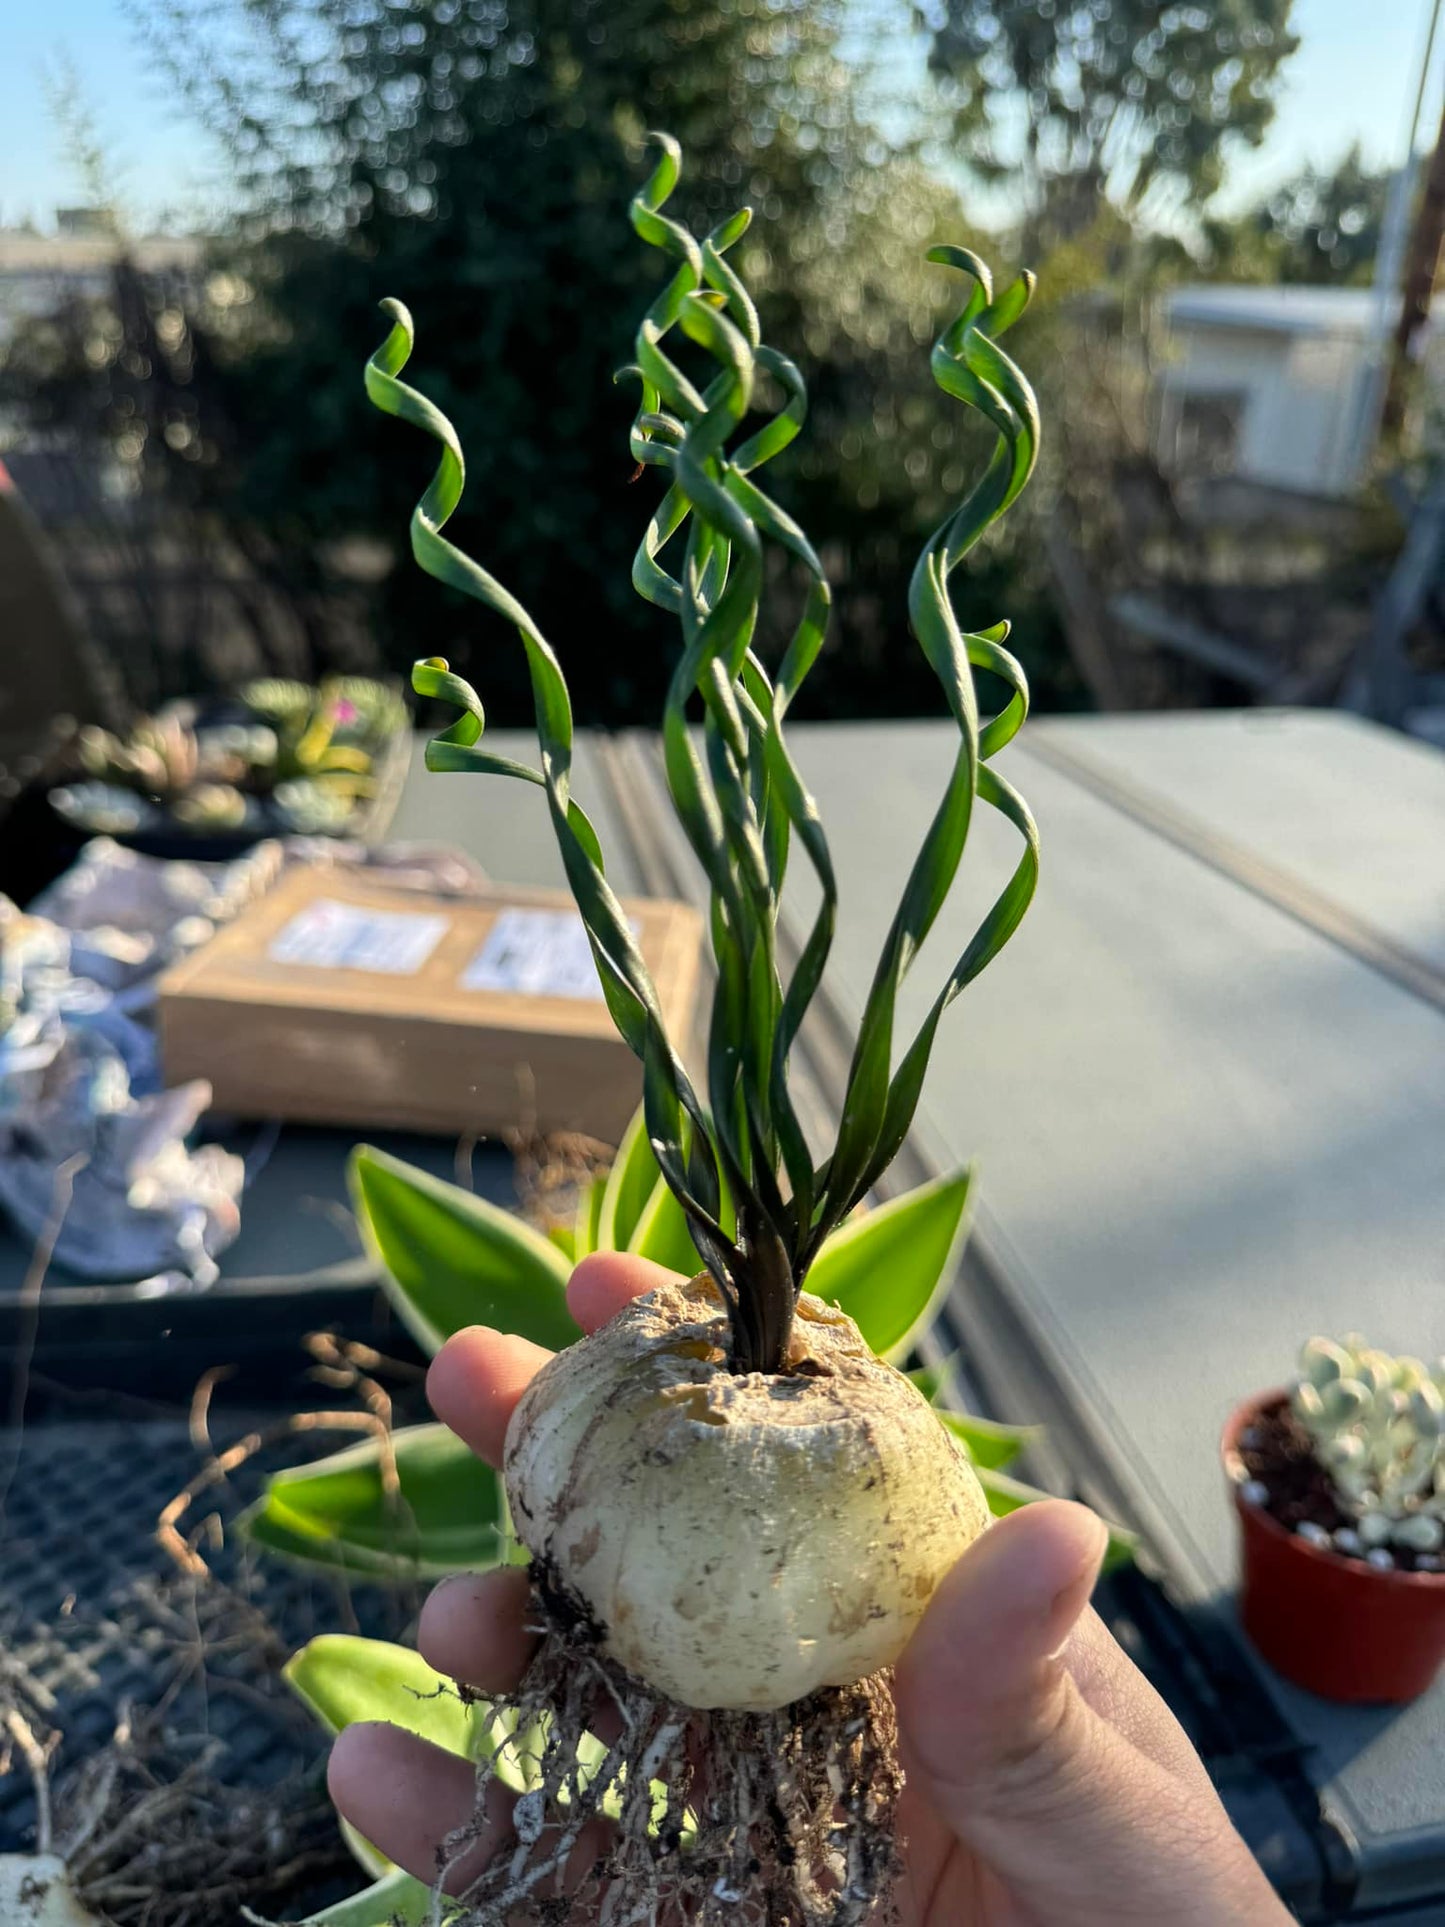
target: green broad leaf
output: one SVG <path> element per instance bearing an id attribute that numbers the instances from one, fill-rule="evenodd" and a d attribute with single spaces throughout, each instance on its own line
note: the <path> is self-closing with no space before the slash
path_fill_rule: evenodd
<path id="1" fill-rule="evenodd" d="M 287 1683 L 332 1736 L 355 1722 L 382 1721 L 409 1731 L 452 1753 L 471 1758 L 478 1711 L 461 1700 L 453 1683 L 436 1674 L 415 1651 L 389 1642 L 339 1634 L 318 1636 L 292 1656 L 282 1671 Z M 366 1873 L 384 1878 L 398 1870 L 345 1819 L 340 1823 L 349 1848 Z"/>
<path id="2" fill-rule="evenodd" d="M 389 1439 L 399 1490 L 387 1490 L 380 1441 L 372 1438 L 319 1461 L 273 1475 L 261 1497 L 239 1517 L 238 1526 L 255 1543 L 295 1559 L 381 1579 L 402 1580 L 440 1577 L 459 1570 L 486 1570 L 507 1556 L 507 1533 L 500 1481 L 442 1424 L 429 1424 L 399 1430 Z"/>
<path id="3" fill-rule="evenodd" d="M 548 1227 L 545 1234 L 549 1241 L 557 1247 L 570 1264 L 576 1264 L 576 1232 L 575 1225 L 556 1224 Z"/>
<path id="4" fill-rule="evenodd" d="M 946 1391 L 947 1369 L 924 1366 L 908 1370 L 904 1375 L 920 1390 L 931 1405 L 938 1406 Z"/>
<path id="5" fill-rule="evenodd" d="M 573 1258 L 576 1263 L 598 1249 L 598 1241 L 602 1201 L 606 1186 L 606 1177 L 598 1176 L 585 1185 L 579 1194 L 576 1219 L 573 1232 Z"/>
<path id="6" fill-rule="evenodd" d="M 394 1643 L 339 1633 L 316 1637 L 289 1659 L 282 1672 L 293 1691 L 333 1736 L 355 1722 L 384 1722 L 415 1734 L 443 1750 L 468 1759 L 491 1757 L 495 1752 L 488 1703 L 462 1700 L 453 1682 L 436 1673 L 414 1650 Z M 340 1823 L 348 1845 L 363 1870 L 384 1881 L 400 1871 L 345 1820 Z M 498 1769 L 505 1782 L 520 1789 L 514 1772 L 507 1765 Z M 431 1888 L 413 1882 L 428 1899 Z"/>
<path id="7" fill-rule="evenodd" d="M 433 1889 L 399 1868 L 393 1867 L 370 1886 L 305 1918 L 298 1927 L 394 1927 L 422 1927 L 429 1921 Z M 442 1915 L 444 1921 L 455 1914 L 457 1908 L 444 1901 Z M 258 1924 L 262 1918 L 244 1909 L 243 1918 Z"/>
<path id="8" fill-rule="evenodd" d="M 825 1301 L 839 1305 L 854 1320 L 873 1352 L 890 1359 L 902 1356 L 928 1324 L 948 1287 L 966 1233 L 972 1169 L 930 1182 L 844 1224 L 826 1240 L 807 1275 L 806 1288 Z"/>
<path id="9" fill-rule="evenodd" d="M 690 1233 L 685 1213 L 665 1181 L 660 1177 L 633 1230 L 628 1248 L 631 1252 L 659 1263 L 686 1277 L 695 1276 L 703 1264 Z"/>
<path id="10" fill-rule="evenodd" d="M 454 1754 L 471 1758 L 477 1721 L 474 1706 L 463 1701 L 453 1682 L 436 1673 L 415 1650 L 398 1644 L 346 1634 L 325 1634 L 315 1637 L 286 1663 L 282 1674 L 294 1691 L 332 1735 L 357 1722 L 382 1721 L 409 1731 Z"/>
<path id="11" fill-rule="evenodd" d="M 977 1466 L 976 1471 L 991 1513 L 996 1517 L 1003 1517 L 1026 1505 L 1057 1496 L 1026 1484 L 994 1468 Z M 1133 1563 L 1139 1544 L 1138 1534 L 1106 1520 L 1110 1536 L 1101 1571 L 1106 1574 Z"/>
<path id="12" fill-rule="evenodd" d="M 397 1870 L 394 1863 L 376 1848 L 346 1819 L 338 1815 L 338 1826 L 347 1847 L 363 1872 L 375 1879 Z"/>
<path id="13" fill-rule="evenodd" d="M 1012 1463 L 1045 1432 L 1042 1426 L 1012 1425 L 980 1418 L 974 1415 L 938 1410 L 938 1418 L 963 1445 L 975 1468 L 1003 1469 Z"/>
<path id="14" fill-rule="evenodd" d="M 452 1332 L 479 1322 L 557 1350 L 575 1341 L 580 1331 L 567 1309 L 565 1291 L 572 1266 L 557 1246 L 516 1217 L 472 1193 L 367 1146 L 358 1146 L 351 1157 L 350 1178 L 356 1215 L 365 1240 L 384 1268 L 384 1284 L 403 1321 L 424 1350 L 434 1353 Z"/>
<path id="15" fill-rule="evenodd" d="M 639 1108 L 628 1127 L 605 1182 L 600 1203 L 595 1249 L 625 1251 L 660 1178 L 660 1171 L 647 1134 L 643 1111 Z"/>

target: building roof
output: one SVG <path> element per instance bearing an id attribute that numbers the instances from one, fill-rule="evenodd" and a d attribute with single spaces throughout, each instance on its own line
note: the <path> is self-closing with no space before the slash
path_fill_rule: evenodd
<path id="1" fill-rule="evenodd" d="M 98 233 L 46 235 L 23 229 L 0 229 L 0 275 L 70 276 L 83 275 L 110 267 L 122 252 L 122 245 L 113 234 Z M 142 271 L 194 268 L 200 261 L 204 244 L 199 237 L 179 235 L 140 236 L 126 245 L 124 251 Z"/>
<path id="2" fill-rule="evenodd" d="M 1217 328 L 1236 328 L 1290 335 L 1340 334 L 1366 338 L 1377 324 L 1376 295 L 1374 289 L 1306 286 L 1198 285 L 1175 288 L 1164 299 L 1170 323 Z M 1390 297 L 1386 306 L 1386 325 L 1392 325 L 1399 311 L 1399 296 Z"/>

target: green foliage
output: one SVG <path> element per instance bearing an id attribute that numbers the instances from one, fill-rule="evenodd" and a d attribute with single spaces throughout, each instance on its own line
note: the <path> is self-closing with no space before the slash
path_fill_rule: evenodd
<path id="1" fill-rule="evenodd" d="M 808 1288 L 826 1302 L 837 1304 L 855 1321 L 874 1353 L 894 1359 L 904 1356 L 935 1315 L 940 1301 L 951 1286 L 965 1237 L 973 1173 L 967 1172 L 933 1181 L 844 1223 L 826 1242 L 810 1270 Z"/>
<path id="2" fill-rule="evenodd" d="M 982 1465 L 976 1465 L 975 1469 L 993 1517 L 1004 1517 L 1022 1507 L 1055 1496 L 1016 1480 L 1007 1473 Z M 1138 1548 L 1138 1536 L 1126 1528 L 1110 1523 L 1109 1537 L 1102 1570 L 1107 1573 L 1132 1563 Z"/>
<path id="3" fill-rule="evenodd" d="M 927 245 L 963 227 L 956 188 L 927 169 L 892 122 L 887 136 L 870 122 L 856 71 L 835 50 L 850 21 L 841 0 L 711 0 L 685 7 L 674 0 L 512 0 L 506 7 L 433 5 L 430 0 L 294 0 L 141 0 L 157 61 L 231 154 L 230 174 L 248 213 L 216 258 L 227 303 L 205 317 L 220 352 L 218 410 L 230 423 L 195 469 L 214 509 L 247 531 L 248 549 L 286 556 L 300 573 L 339 536 L 362 532 L 393 552 L 408 504 L 408 480 L 385 435 L 354 415 L 351 370 L 372 345 L 376 301 L 399 288 L 425 323 L 439 373 L 432 395 L 471 438 L 485 434 L 493 456 L 475 474 L 467 512 L 500 572 L 555 637 L 576 642 L 568 667 L 579 715 L 594 723 L 654 714 L 670 670 L 669 638 L 630 595 L 625 398 L 608 394 L 611 372 L 627 357 L 630 319 L 649 299 L 649 267 L 617 237 L 646 128 L 670 127 L 690 154 L 686 217 L 707 229 L 746 196 L 759 211 L 742 266 L 768 300 L 779 340 L 813 367 L 816 440 L 787 465 L 786 500 L 795 514 L 830 530 L 829 568 L 848 577 L 836 649 L 815 678 L 814 703 L 838 714 L 910 713 L 938 707 L 934 682 L 907 652 L 900 593 L 911 557 L 967 463 L 968 434 L 933 411 L 918 345 L 931 334 L 938 291 L 921 263 Z M 366 593 L 395 668 L 408 666 L 419 633 L 466 674 L 477 659 L 467 612 L 398 566 Z M 519 661 L 488 665 L 488 703 L 497 721 L 526 722 L 529 690 Z M 1014 569 L 1010 551 L 994 549 L 963 596 L 983 608 L 996 603 Z M 930 131 L 926 101 L 910 105 L 920 144 Z M 547 433 L 538 433 L 538 397 L 547 394 Z"/>
<path id="4" fill-rule="evenodd" d="M 421 1927 L 432 1919 L 433 1888 L 394 1868 L 367 1888 L 306 1917 L 299 1927 Z M 439 1919 L 444 1923 L 454 1911 L 444 1902 Z"/>
<path id="5" fill-rule="evenodd" d="M 441 1577 L 458 1570 L 484 1570 L 502 1562 L 508 1545 L 504 1503 L 497 1478 L 444 1426 L 429 1423 L 396 1431 L 384 1442 L 373 1438 L 319 1461 L 274 1475 L 257 1501 L 240 1517 L 239 1528 L 258 1545 L 291 1558 L 389 1582 Z"/>
<path id="6" fill-rule="evenodd" d="M 383 1720 L 460 1756 L 471 1757 L 483 1728 L 486 1706 L 464 1702 L 453 1683 L 434 1672 L 413 1649 L 382 1641 L 343 1634 L 323 1634 L 312 1640 L 288 1661 L 283 1672 L 290 1686 L 333 1735 L 355 1722 Z"/>
<path id="7" fill-rule="evenodd" d="M 960 1441 L 975 1467 L 1003 1470 L 1014 1463 L 1042 1434 L 1042 1427 L 1011 1425 L 949 1410 L 940 1410 L 940 1417 L 948 1430 Z"/>
<path id="8" fill-rule="evenodd" d="M 380 1721 L 416 1735 L 443 1750 L 468 1759 L 490 1759 L 501 1781 L 521 1791 L 522 1778 L 517 1764 L 498 1746 L 503 1734 L 487 1701 L 463 1699 L 453 1682 L 435 1673 L 415 1651 L 389 1642 L 350 1635 L 319 1635 L 293 1655 L 283 1671 L 288 1684 L 332 1736 L 354 1723 Z M 373 1886 L 310 1918 L 305 1927 L 388 1927 L 396 1917 L 404 1923 L 428 1918 L 433 1888 L 404 1874 L 347 1823 L 342 1823 L 347 1842 L 364 1871 L 376 1877 Z"/>
<path id="9" fill-rule="evenodd" d="M 817 1165 L 790 1096 L 788 1056 L 828 960 L 837 893 L 825 832 L 785 741 L 784 719 L 824 643 L 833 599 L 818 556 L 796 522 L 758 486 L 757 473 L 797 437 L 807 409 L 804 382 L 789 358 L 762 342 L 757 308 L 728 256 L 747 232 L 751 211 L 742 208 L 700 241 L 665 210 L 681 173 L 677 143 L 660 135 L 661 158 L 631 207 L 636 232 L 673 263 L 672 277 L 644 314 L 633 345 L 641 398 L 630 442 L 639 466 L 662 468 L 669 482 L 633 560 L 632 580 L 642 597 L 677 617 L 682 637 L 662 722 L 663 755 L 672 805 L 708 880 L 717 980 L 709 1035 L 706 1108 L 664 1027 L 654 985 L 605 870 L 594 829 L 571 794 L 573 707 L 557 655 L 528 611 L 494 576 L 441 533 L 460 503 L 466 469 L 453 425 L 430 400 L 399 378 L 414 348 L 412 318 L 396 300 L 384 303 L 393 329 L 366 365 L 366 389 L 375 406 L 416 426 L 440 445 L 439 465 L 411 520 L 413 554 L 424 570 L 505 618 L 523 642 L 542 758 L 535 770 L 483 748 L 484 712 L 476 692 L 436 657 L 415 665 L 417 693 L 449 700 L 462 713 L 429 749 L 429 768 L 506 775 L 541 786 L 614 1023 L 643 1065 L 647 1139 L 728 1308 L 738 1368 L 777 1370 L 785 1353 L 794 1299 L 824 1240 L 877 1183 L 910 1128 L 941 1013 L 1008 941 L 1029 903 L 1037 876 L 1037 836 L 1026 805 L 990 764 L 1021 727 L 1029 704 L 1022 668 L 1003 646 L 1009 625 L 962 632 L 948 597 L 949 576 L 1028 482 L 1039 428 L 1032 392 L 997 340 L 1025 310 L 1033 285 L 1025 275 L 995 297 L 987 268 L 962 248 L 936 247 L 929 258 L 969 275 L 974 290 L 931 356 L 935 383 L 982 416 L 996 438 L 986 469 L 925 545 L 908 591 L 911 627 L 959 730 L 959 747 L 945 793 L 910 871 L 865 1004 L 832 1155 Z M 902 983 L 947 898 L 963 854 L 976 797 L 1006 816 L 1023 838 L 1019 862 L 894 1066 L 895 1010 Z M 765 546 L 794 565 L 808 586 L 780 663 L 771 672 L 755 647 L 765 586 Z M 790 854 L 798 845 L 820 885 L 821 903 L 795 966 L 783 971 L 777 923 Z M 1007 694 L 1002 709 L 984 724 L 974 691 L 973 669 L 989 670 Z M 702 355 L 701 389 L 678 357 L 690 342 Z M 688 717 L 694 699 L 703 707 L 701 744 Z M 721 1221 L 724 1190 L 736 1211 L 735 1231 Z M 617 1183 L 631 1186 L 631 1146 Z"/>
<path id="10" fill-rule="evenodd" d="M 631 1122 L 602 1188 L 594 1245 L 599 1249 L 626 1250 L 661 1175 L 648 1138 L 644 1113 L 640 1109 Z"/>
<path id="11" fill-rule="evenodd" d="M 512 1554 L 500 1481 L 442 1426 L 424 1425 L 394 1433 L 387 1453 L 375 1439 L 274 1478 L 241 1523 L 255 1543 L 294 1560 L 344 1569 L 386 1582 L 489 1568 Z M 487 1318 L 502 1303 L 501 1328 L 533 1335 L 529 1305 L 523 1292 L 499 1299 L 492 1282 L 523 1248 L 538 1236 L 495 1207 L 475 1211 L 473 1195 L 390 1158 L 381 1195 L 387 1247 L 398 1253 L 403 1270 L 382 1273 L 399 1314 L 434 1347 L 453 1331 Z M 843 1306 L 875 1348 L 902 1358 L 917 1346 L 953 1276 L 967 1224 L 970 1173 L 929 1183 L 871 1212 L 858 1212 L 823 1245 L 811 1280 L 822 1296 Z M 601 1222 L 601 1198 L 611 1191 L 610 1224 L 625 1240 L 600 1243 L 594 1231 L 587 1249 L 632 1249 L 663 1263 L 691 1262 L 681 1213 L 635 1120 L 612 1172 L 588 1186 L 582 1217 L 593 1226 Z M 1003 1471 L 1028 1449 L 1039 1428 L 1001 1423 L 939 1408 L 939 1415 L 981 1474 Z M 1002 1511 L 1042 1494 L 1011 1479 L 985 1481 L 991 1506 Z M 942 1374 L 921 1368 L 910 1375 L 936 1407 L 942 1393 Z M 437 1271 L 450 1275 L 444 1325 L 435 1324 L 439 1302 L 430 1285 Z M 383 1246 L 371 1222 L 367 1235 L 378 1251 Z M 393 1462 L 398 1485 L 388 1485 Z"/>
<path id="12" fill-rule="evenodd" d="M 1270 283 L 1364 286 L 1371 283 L 1393 177 L 1390 169 L 1368 167 L 1356 142 L 1330 172 L 1307 166 L 1238 218 L 1209 217 L 1203 224 L 1213 278 Z"/>
<path id="13" fill-rule="evenodd" d="M 1158 0 L 1093 0 L 1090 6 L 1041 5 L 1038 0 L 939 0 L 937 7 L 919 4 L 919 15 L 932 31 L 931 65 L 952 89 L 956 134 L 962 153 L 986 178 L 1021 178 L 1032 188 L 1042 229 L 1065 234 L 1088 222 L 1101 193 L 1136 208 L 1149 196 L 1203 201 L 1220 183 L 1227 142 L 1258 146 L 1273 117 L 1278 69 L 1299 43 L 1289 29 L 1293 0 L 1194 0 L 1193 4 L 1161 7 Z"/>
<path id="14" fill-rule="evenodd" d="M 434 1352 L 447 1335 L 467 1324 L 487 1323 L 555 1349 L 574 1341 L 579 1331 L 566 1306 L 565 1289 L 571 1266 L 565 1253 L 514 1215 L 461 1188 L 418 1171 L 383 1152 L 362 1145 L 353 1152 L 349 1175 L 358 1224 L 369 1248 L 379 1261 L 399 1314 L 422 1350 Z"/>
<path id="15" fill-rule="evenodd" d="M 376 1440 L 276 1477 L 240 1523 L 261 1548 L 308 1563 L 339 1567 L 383 1581 L 483 1569 L 500 1562 L 508 1551 L 501 1481 L 446 1429 L 434 1424 L 397 1432 L 389 1442 L 399 1486 L 390 1490 L 382 1448 Z M 897 1335 L 896 1352 L 906 1352 L 928 1326 L 954 1267 L 966 1220 L 969 1174 L 929 1184 L 847 1224 L 822 1248 L 816 1272 L 866 1333 Z M 410 1649 L 352 1636 L 322 1635 L 293 1657 L 285 1672 L 292 1687 L 332 1734 L 356 1720 L 387 1720 L 465 1757 L 496 1746 L 483 1703 L 467 1705 Z M 457 1281 L 445 1302 L 453 1330 L 483 1314 L 466 1300 L 462 1279 L 476 1277 L 478 1301 L 497 1302 L 489 1283 L 517 1252 L 516 1224 L 500 1211 L 469 1212 L 466 1192 L 388 1158 L 381 1193 L 391 1247 L 402 1255 L 406 1280 L 390 1275 L 389 1294 L 412 1327 L 438 1338 L 437 1299 L 427 1291 L 434 1261 Z M 579 1219 L 594 1250 L 604 1195 L 612 1194 L 606 1222 L 635 1250 L 647 1248 L 660 1214 L 673 1209 L 670 1236 L 681 1232 L 681 1217 L 637 1121 L 611 1174 L 587 1186 Z M 349 1828 L 348 1840 L 374 1885 L 311 1918 L 303 1927 L 407 1927 L 426 1918 L 432 1891 L 389 1865 Z M 940 1409 L 937 1414 L 975 1465 L 992 1512 L 999 1516 L 1046 1495 L 1005 1473 L 1039 1432 Z M 496 1769 L 518 1786 L 526 1781 L 525 1749 L 496 1761 Z M 1132 1557 L 1133 1535 L 1111 1528 L 1109 1565 Z M 922 1370 L 911 1374 L 933 1403 L 940 1393 L 939 1374 Z M 589 1739 L 580 1759 L 584 1767 L 600 1762 L 604 1749 Z M 408 1303 L 411 1292 L 427 1293 L 425 1313 Z M 362 1152 L 357 1161 L 379 1171 L 376 1154 Z"/>

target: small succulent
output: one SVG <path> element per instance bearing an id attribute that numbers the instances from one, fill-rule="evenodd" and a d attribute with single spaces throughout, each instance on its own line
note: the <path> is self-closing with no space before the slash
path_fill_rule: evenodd
<path id="1" fill-rule="evenodd" d="M 50 801 L 64 819 L 79 828 L 97 834 L 124 836 L 149 827 L 158 819 L 158 813 L 153 804 L 130 789 L 113 782 L 91 780 L 57 788 L 50 793 Z"/>
<path id="2" fill-rule="evenodd" d="M 222 782 L 201 782 L 172 804 L 172 814 L 176 821 L 191 829 L 216 832 L 238 830 L 246 826 L 251 809 L 246 797 L 231 784 Z"/>
<path id="3" fill-rule="evenodd" d="M 333 699 L 324 691 L 275 679 L 248 686 L 245 699 L 260 714 L 265 715 L 274 730 L 276 748 L 266 775 L 277 788 L 295 781 L 336 780 L 356 792 L 371 771 L 372 753 L 354 740 L 342 740 L 343 736 L 354 736 L 361 711 L 350 699 Z M 297 691 L 304 695 L 304 703 L 297 700 Z"/>
<path id="4" fill-rule="evenodd" d="M 278 784 L 272 798 L 275 809 L 288 829 L 297 834 L 333 834 L 344 828 L 355 807 L 355 796 L 351 790 L 336 783 L 304 778 L 296 778 Z"/>
<path id="5" fill-rule="evenodd" d="M 251 681 L 242 688 L 241 697 L 246 706 L 260 716 L 276 724 L 299 723 L 303 726 L 313 706 L 315 691 L 311 686 L 299 680 L 280 678 L 262 678 Z"/>
<path id="6" fill-rule="evenodd" d="M 250 787 L 274 765 L 277 752 L 276 731 L 264 724 L 229 723 L 204 727 L 198 731 L 199 757 L 197 775 L 200 780 Z"/>
<path id="7" fill-rule="evenodd" d="M 1291 1408 L 1313 1443 L 1315 1455 L 1329 1476 L 1342 1509 L 1355 1521 L 1353 1529 L 1366 1552 L 1396 1546 L 1423 1555 L 1435 1555 L 1445 1544 L 1445 1357 L 1430 1367 L 1413 1357 L 1396 1357 L 1369 1346 L 1360 1334 L 1348 1334 L 1339 1342 L 1315 1336 L 1301 1350 L 1299 1376 L 1291 1390 Z"/>
<path id="8" fill-rule="evenodd" d="M 100 781 L 115 784 L 162 801 L 185 792 L 197 778 L 201 752 L 194 730 L 177 716 L 142 717 L 125 740 L 98 726 L 81 729 L 77 739 L 78 756 L 87 774 Z"/>
<path id="9" fill-rule="evenodd" d="M 374 678 L 346 675 L 329 678 L 321 685 L 320 698 L 332 718 L 335 741 L 378 744 L 407 723 L 406 701 L 397 687 Z"/>

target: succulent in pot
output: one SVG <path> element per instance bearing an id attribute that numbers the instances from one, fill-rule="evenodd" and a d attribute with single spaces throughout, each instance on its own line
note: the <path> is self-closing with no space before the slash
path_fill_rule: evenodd
<path id="1" fill-rule="evenodd" d="M 502 616 L 521 637 L 533 689 L 541 764 L 531 768 L 485 748 L 482 702 L 439 658 L 415 666 L 414 688 L 462 712 L 427 753 L 430 768 L 510 776 L 541 788 L 614 1021 L 643 1064 L 645 1134 L 702 1266 L 691 1282 L 658 1288 L 547 1364 L 522 1400 L 507 1435 L 505 1476 L 512 1521 L 531 1559 L 540 1650 L 520 1688 L 495 1704 L 483 1775 L 521 1775 L 516 1851 L 497 1855 L 461 1896 L 461 1918 L 478 1923 L 551 1918 L 556 1880 L 591 1817 L 609 1817 L 614 1844 L 588 1878 L 627 1896 L 629 1918 L 777 1918 L 815 1927 L 862 1921 L 886 1903 L 897 1865 L 894 1814 L 901 1781 L 887 1675 L 944 1572 L 988 1522 L 988 1505 L 972 1467 L 905 1374 L 874 1356 L 849 1318 L 806 1290 L 819 1251 L 885 1174 L 911 1127 L 938 1023 L 957 995 L 1002 949 L 1028 908 L 1037 876 L 1037 835 L 1027 807 L 993 764 L 1026 718 L 1028 689 L 1003 624 L 966 633 L 949 604 L 948 578 L 1030 479 L 1039 437 L 1033 393 L 998 341 L 1029 302 L 1027 274 L 995 294 L 987 267 L 960 247 L 935 248 L 930 258 L 969 277 L 967 299 L 932 351 L 938 386 L 985 417 L 993 450 L 973 489 L 924 546 L 909 587 L 910 622 L 959 731 L 955 758 L 934 821 L 910 863 L 858 1032 L 835 1141 L 820 1159 L 794 1105 L 788 1059 L 832 946 L 838 894 L 826 832 L 788 746 L 784 720 L 826 639 L 832 594 L 813 545 L 757 478 L 802 429 L 807 395 L 797 368 L 762 340 L 757 309 L 727 256 L 750 222 L 745 208 L 700 240 L 665 211 L 681 165 L 675 142 L 659 136 L 660 160 L 631 207 L 635 231 L 667 258 L 669 278 L 637 328 L 632 456 L 667 482 L 633 564 L 638 591 L 679 622 L 680 645 L 661 726 L 669 798 L 708 883 L 716 979 L 702 1090 L 664 1028 L 655 989 L 571 781 L 573 713 L 560 662 L 527 610 L 441 532 L 462 495 L 464 462 L 452 424 L 400 375 L 415 345 L 410 315 L 389 301 L 390 333 L 365 369 L 370 399 L 439 442 L 440 464 L 411 521 L 420 566 Z M 939 986 L 918 1030 L 894 1051 L 900 987 L 950 893 L 977 805 L 998 810 L 1021 839 L 1014 873 Z M 803 589 L 800 616 L 775 650 L 759 639 L 769 546 L 791 564 Z M 811 868 L 818 904 L 796 957 L 781 942 L 780 909 L 791 855 Z M 988 670 L 1005 692 L 997 714 L 980 717 L 973 671 Z M 590 1729 L 602 1698 L 620 1714 L 618 1735 L 601 1749 Z"/>
<path id="2" fill-rule="evenodd" d="M 172 802 L 171 813 L 176 821 L 189 829 L 216 832 L 237 831 L 246 827 L 254 812 L 254 805 L 232 784 L 214 781 L 202 781 Z"/>
<path id="3" fill-rule="evenodd" d="M 1315 1336 L 1304 1345 L 1292 1384 L 1248 1401 L 1233 1414 L 1224 1434 L 1224 1456 L 1243 1533 L 1241 1617 L 1254 1643 L 1279 1672 L 1327 1697 L 1352 1701 L 1402 1701 L 1424 1692 L 1445 1658 L 1445 1362 L 1392 1356 L 1353 1333 L 1338 1341 Z"/>

